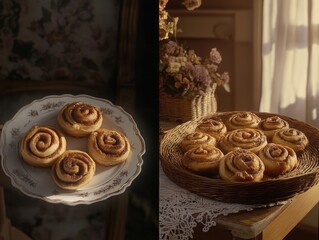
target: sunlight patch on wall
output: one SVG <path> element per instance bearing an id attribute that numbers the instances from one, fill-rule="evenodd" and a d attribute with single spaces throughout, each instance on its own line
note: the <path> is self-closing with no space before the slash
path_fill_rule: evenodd
<path id="1" fill-rule="evenodd" d="M 280 107 L 285 108 L 295 103 L 297 98 L 300 99 L 306 99 L 307 94 L 305 90 L 307 86 L 307 67 L 303 67 L 308 63 L 308 51 L 305 47 L 301 49 L 287 50 L 284 57 L 286 60 L 283 66 L 279 66 L 283 68 L 283 89 L 287 90 L 282 92 Z"/>

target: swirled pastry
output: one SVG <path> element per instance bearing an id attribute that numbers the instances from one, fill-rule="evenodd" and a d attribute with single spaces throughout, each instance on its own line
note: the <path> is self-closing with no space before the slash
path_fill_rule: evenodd
<path id="1" fill-rule="evenodd" d="M 256 182 L 260 181 L 263 177 L 265 168 L 264 164 L 260 158 L 255 154 L 246 150 L 240 149 L 231 152 L 227 154 L 222 158 L 220 162 L 219 173 L 220 177 L 224 180 L 232 182 Z"/>
<path id="2" fill-rule="evenodd" d="M 263 132 L 258 129 L 247 128 L 243 129 L 237 129 L 227 133 L 225 136 L 220 139 L 219 144 L 219 145 L 221 149 L 224 153 L 227 153 L 234 150 L 239 148 L 248 150 L 253 152 L 256 153 L 264 147 L 267 143 L 267 139 Z"/>
<path id="3" fill-rule="evenodd" d="M 103 115 L 97 107 L 81 102 L 76 102 L 65 105 L 59 112 L 57 118 L 58 123 L 63 130 L 68 134 L 74 137 L 83 137 L 100 128 L 102 124 L 103 120 Z"/>
<path id="4" fill-rule="evenodd" d="M 226 126 L 223 122 L 216 120 L 215 120 L 211 118 L 207 118 L 209 119 L 205 119 L 201 122 L 199 124 L 196 128 L 195 131 L 206 133 L 210 135 L 218 140 L 224 135 L 225 135 L 227 131 L 227 127 Z"/>
<path id="5" fill-rule="evenodd" d="M 227 127 L 228 130 L 231 130 L 243 128 L 257 128 L 259 123 L 261 119 L 255 114 L 250 112 L 241 112 L 231 115 L 229 118 L 225 123 Z"/>
<path id="6" fill-rule="evenodd" d="M 92 132 L 89 137 L 88 142 L 88 152 L 96 162 L 102 165 L 107 166 L 111 166 L 119 164 L 127 160 L 131 149 L 130 144 L 126 136 L 117 131 L 113 130 L 105 129 L 99 129 L 99 130 Z"/>
<path id="7" fill-rule="evenodd" d="M 91 181 L 95 173 L 96 165 L 92 158 L 85 152 L 77 150 L 67 150 L 63 155 L 59 157 L 51 169 L 51 175 L 55 183 L 61 188 L 67 190 L 76 190 L 83 186 Z"/>
<path id="8" fill-rule="evenodd" d="M 261 120 L 258 126 L 259 129 L 263 131 L 266 136 L 268 140 L 271 140 L 276 131 L 283 129 L 288 129 L 289 127 L 289 123 L 281 118 L 277 116 L 272 116 Z"/>
<path id="9" fill-rule="evenodd" d="M 187 151 L 184 155 L 182 159 L 182 164 L 188 169 L 195 173 L 202 175 L 207 175 L 205 174 L 213 175 L 218 173 L 219 165 L 220 160 L 224 155 L 220 150 L 212 145 L 206 145 L 208 144 L 204 145 L 200 145 Z"/>
<path id="10" fill-rule="evenodd" d="M 40 167 L 47 167 L 52 166 L 55 160 L 66 151 L 66 140 L 64 136 L 61 132 L 56 129 L 52 127 L 42 126 L 33 126 L 26 134 L 21 140 L 20 148 L 20 152 L 22 157 L 24 161 L 30 165 Z"/>
<path id="11" fill-rule="evenodd" d="M 185 152 L 196 146 L 206 144 L 216 145 L 216 139 L 213 137 L 205 133 L 195 131 L 195 132 L 189 134 L 184 137 L 180 144 L 181 149 Z"/>
<path id="12" fill-rule="evenodd" d="M 268 143 L 262 150 L 258 152 L 258 155 L 263 162 L 265 166 L 265 173 L 270 174 L 268 175 L 276 176 L 281 174 L 286 173 L 294 169 L 297 164 L 297 157 L 295 151 L 289 147 L 278 144 L 272 143 Z"/>
<path id="13" fill-rule="evenodd" d="M 272 140 L 274 144 L 275 143 L 282 144 L 282 145 L 287 146 L 291 148 L 296 152 L 304 150 L 308 143 L 308 140 L 305 134 L 301 131 L 297 129 L 291 128 L 287 129 L 285 129 L 277 131 L 274 135 Z"/>

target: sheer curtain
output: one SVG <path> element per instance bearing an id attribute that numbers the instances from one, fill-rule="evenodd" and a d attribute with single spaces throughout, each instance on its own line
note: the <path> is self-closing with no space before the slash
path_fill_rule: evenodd
<path id="1" fill-rule="evenodd" d="M 262 85 L 260 111 L 265 112 L 269 112 L 287 115 L 314 125 L 319 126 L 319 31 L 319 16 L 318 12 L 319 8 L 318 0 L 264 0 L 263 7 L 263 28 L 262 32 L 263 36 L 262 59 Z"/>

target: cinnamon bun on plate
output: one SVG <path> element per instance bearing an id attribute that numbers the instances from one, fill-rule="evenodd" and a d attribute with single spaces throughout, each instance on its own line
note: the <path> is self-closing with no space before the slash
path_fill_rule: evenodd
<path id="1" fill-rule="evenodd" d="M 52 127 L 46 126 L 33 126 L 25 135 L 21 140 L 20 145 L 20 153 L 23 159 L 27 164 L 38 167 L 48 167 L 52 166 L 56 159 L 66 151 L 67 142 L 63 134 L 58 130 Z"/>
<path id="2" fill-rule="evenodd" d="M 131 148 L 130 144 L 126 136 L 119 132 L 119 131 L 101 128 L 101 129 L 95 131 L 91 133 L 88 139 L 88 152 L 93 159 L 98 163 L 104 166 L 113 166 L 122 163 L 128 159 Z"/>
<path id="3" fill-rule="evenodd" d="M 103 116 L 101 112 L 97 107 L 81 102 L 73 102 L 75 103 L 70 103 L 64 106 L 58 113 L 57 120 L 60 127 L 69 135 L 75 137 L 83 137 L 88 135 L 92 132 L 100 128 L 103 122 Z"/>
<path id="4" fill-rule="evenodd" d="M 91 157 L 85 152 L 77 150 L 67 150 L 63 155 L 59 157 L 51 169 L 51 175 L 55 183 L 61 188 L 65 190 L 77 190 L 91 181 L 95 173 L 96 167 L 95 163 Z"/>

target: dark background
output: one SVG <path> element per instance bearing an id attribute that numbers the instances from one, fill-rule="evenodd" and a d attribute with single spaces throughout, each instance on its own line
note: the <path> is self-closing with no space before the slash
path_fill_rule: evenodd
<path id="1" fill-rule="evenodd" d="M 158 141 L 159 137 L 158 116 L 158 1 L 148 0 L 140 0 L 139 5 L 139 12 L 137 41 L 136 48 L 137 52 L 135 66 L 136 73 L 134 81 L 135 83 L 135 110 L 131 113 L 146 143 L 146 152 L 143 156 L 143 160 L 142 171 L 127 190 L 128 194 L 128 208 L 126 222 L 125 239 L 129 240 L 146 239 L 158 239 L 158 206 L 159 202 L 158 195 L 159 184 L 158 169 Z M 106 217 L 107 200 L 87 206 L 80 206 L 72 207 L 52 204 L 26 196 L 13 188 L 5 188 L 7 215 L 12 224 L 30 236 L 36 236 L 36 234 L 49 234 L 42 230 L 35 234 L 35 230 L 51 219 L 50 214 L 56 219 L 58 214 L 61 219 L 59 225 L 63 224 L 67 215 L 77 213 L 80 217 L 82 212 L 92 212 L 81 217 L 86 218 L 90 230 L 91 228 L 103 228 L 98 231 L 102 231 L 107 224 Z M 14 113 L 22 106 L 29 103 L 33 99 L 37 99 L 47 95 L 47 93 L 35 92 L 26 92 L 19 98 L 18 94 L 14 93 L 0 96 L 0 105 L 5 108 L 7 103 L 15 99 L 16 103 L 14 108 L 6 109 L 9 111 L 1 117 L 2 123 L 11 118 Z M 113 82 L 108 85 L 106 92 L 107 98 L 113 102 L 116 100 L 116 84 Z M 26 214 L 35 213 L 35 216 L 32 222 L 28 221 Z M 6 88 L 2 81 L 7 79 L 0 79 L 0 85 L 1 89 L 9 90 L 15 90 Z M 96 239 L 95 237 L 87 238 L 88 232 L 79 233 L 85 239 Z M 66 92 L 59 92 L 53 91 L 49 94 L 61 94 Z M 70 236 L 66 240 L 79 238 Z M 71 228 L 78 228 L 76 224 Z M 4 63 L 0 63 L 0 67 Z M 73 93 L 71 88 L 70 93 Z"/>

